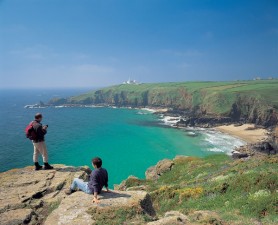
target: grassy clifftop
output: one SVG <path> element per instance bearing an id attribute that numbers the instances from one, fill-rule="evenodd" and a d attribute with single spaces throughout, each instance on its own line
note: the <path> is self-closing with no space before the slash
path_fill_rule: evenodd
<path id="1" fill-rule="evenodd" d="M 278 183 L 277 167 L 278 163 L 277 155 L 254 157 L 247 160 L 233 160 L 225 155 L 215 155 L 204 158 L 182 157 L 174 158 L 174 165 L 171 170 L 161 175 L 158 179 L 152 180 L 140 180 L 130 176 L 125 182 L 125 189 L 134 189 L 142 187 L 143 184 L 146 190 L 150 193 L 153 203 L 155 209 L 159 215 L 163 216 L 165 212 L 173 210 L 179 211 L 183 213 L 193 220 L 203 219 L 202 224 L 220 224 L 224 225 L 229 224 L 243 225 L 264 224 L 277 224 L 278 220 L 277 213 L 278 195 L 277 191 Z M 206 218 L 196 218 L 196 212 L 200 210 L 210 210 Z"/>
<path id="2" fill-rule="evenodd" d="M 142 84 L 138 85 L 128 85 L 124 84 L 105 88 L 87 93 L 82 95 L 73 97 L 66 99 L 54 99 L 49 102 L 54 105 L 61 104 L 103 104 L 119 106 L 142 107 L 168 107 L 177 110 L 186 111 L 198 116 L 199 115 L 226 116 L 231 117 L 236 120 L 240 118 L 244 118 L 251 122 L 261 124 L 265 121 L 270 120 L 277 122 L 278 97 L 278 80 L 263 80 L 259 81 L 247 81 L 225 82 L 191 82 L 169 83 Z"/>

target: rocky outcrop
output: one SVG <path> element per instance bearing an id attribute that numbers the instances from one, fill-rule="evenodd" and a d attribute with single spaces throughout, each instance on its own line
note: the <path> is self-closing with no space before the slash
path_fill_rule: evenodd
<path id="1" fill-rule="evenodd" d="M 166 212 L 164 217 L 156 221 L 150 222 L 146 225 L 180 225 L 191 224 L 189 221 L 188 217 L 181 213 L 177 211 L 168 211 L 170 212 Z"/>
<path id="2" fill-rule="evenodd" d="M 202 116 L 198 117 L 189 117 L 189 118 L 185 120 L 181 119 L 177 124 L 178 127 L 187 127 L 187 126 L 208 128 L 218 126 L 216 125 L 230 124 L 234 122 L 236 120 L 234 120 L 230 117 L 211 117 Z"/>
<path id="3" fill-rule="evenodd" d="M 247 158 L 249 155 L 247 153 L 243 153 L 238 151 L 232 151 L 232 158 L 235 159 Z"/>
<path id="4" fill-rule="evenodd" d="M 129 176 L 126 180 L 124 180 L 118 185 L 114 185 L 114 190 L 125 191 L 133 191 L 137 190 L 141 191 L 146 190 L 145 181 L 143 180 L 141 180 L 137 177 L 133 176 Z"/>
<path id="5" fill-rule="evenodd" d="M 87 225 L 96 223 L 100 220 L 101 212 L 103 212 L 102 220 L 106 220 L 105 216 L 108 214 L 112 214 L 119 209 L 123 209 L 126 211 L 131 210 L 135 208 L 142 213 L 144 213 L 150 216 L 154 216 L 155 214 L 150 197 L 146 192 L 142 191 L 128 191 L 126 192 L 114 191 L 110 193 L 104 193 L 100 195 L 100 203 L 96 204 L 92 202 L 92 197 L 87 195 L 82 192 L 77 192 L 64 199 L 59 206 L 59 207 L 52 212 L 45 222 L 45 225 L 54 225 L 52 224 L 67 225 L 69 224 L 74 225 Z"/>
<path id="6" fill-rule="evenodd" d="M 159 177 L 160 176 L 171 169 L 174 164 L 173 160 L 168 159 L 164 159 L 164 160 L 159 161 L 156 165 L 149 168 L 147 170 L 145 173 L 146 179 L 149 180 L 157 180 Z"/>
<path id="7" fill-rule="evenodd" d="M 128 191 L 124 192 L 116 191 L 112 193 L 103 193 L 101 196 L 101 201 L 99 205 L 92 203 L 92 196 L 79 191 L 69 196 L 64 194 L 64 190 L 68 188 L 75 177 L 87 180 L 91 170 L 86 167 L 73 167 L 62 165 L 54 165 L 55 170 L 46 170 L 34 171 L 34 167 L 28 167 L 21 169 L 14 169 L 6 172 L 0 173 L 0 225 L 31 224 L 47 224 L 51 225 L 62 224 L 76 224 L 80 225 L 85 224 L 92 224 L 102 219 L 100 215 L 111 215 L 114 213 L 117 218 L 117 210 L 122 210 L 126 213 L 129 213 L 135 217 L 138 213 L 138 218 L 143 218 L 143 215 L 151 217 L 155 215 L 151 199 L 147 192 L 143 191 Z"/>
<path id="8" fill-rule="evenodd" d="M 196 211 L 194 212 L 189 216 L 192 222 L 194 221 L 195 224 L 209 224 L 219 225 L 223 225 L 227 224 L 223 222 L 220 217 L 216 212 L 212 211 L 204 210 L 199 210 L 201 211 Z"/>
<path id="9" fill-rule="evenodd" d="M 158 219 L 158 220 L 151 222 L 147 223 L 147 225 L 189 225 L 206 224 L 221 225 L 225 225 L 228 223 L 223 222 L 220 217 L 217 213 L 213 211 L 203 210 L 198 210 L 200 211 L 195 211 L 191 212 L 187 215 L 185 215 L 178 211 L 170 211 L 165 213 L 164 217 Z"/>
<path id="10" fill-rule="evenodd" d="M 0 217 L 1 225 L 10 224 L 40 224 L 48 214 L 65 196 L 63 192 L 64 187 L 68 187 L 74 177 L 82 178 L 86 179 L 87 175 L 86 172 L 82 171 L 78 168 L 61 165 L 55 165 L 55 170 L 48 170 L 34 171 L 32 166 L 21 169 L 14 169 L 0 174 Z"/>
<path id="11" fill-rule="evenodd" d="M 273 155 L 277 154 L 278 149 L 274 146 L 272 142 L 266 141 L 262 141 L 264 142 L 259 142 L 252 144 L 247 144 L 236 149 L 237 150 L 233 152 L 232 155 L 234 159 L 244 158 L 249 156 L 253 156 L 259 154 Z"/>

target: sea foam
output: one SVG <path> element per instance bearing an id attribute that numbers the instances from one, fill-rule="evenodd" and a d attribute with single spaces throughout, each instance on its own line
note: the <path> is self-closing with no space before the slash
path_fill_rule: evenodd
<path id="1" fill-rule="evenodd" d="M 202 131 L 203 134 L 201 140 L 204 143 L 202 143 L 207 151 L 217 152 L 221 152 L 231 155 L 233 150 L 236 148 L 246 144 L 247 143 L 239 139 L 224 133 L 210 129 L 206 129 L 208 130 Z"/>

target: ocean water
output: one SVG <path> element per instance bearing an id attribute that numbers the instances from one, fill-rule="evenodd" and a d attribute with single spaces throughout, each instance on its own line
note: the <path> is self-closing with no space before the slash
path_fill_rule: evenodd
<path id="1" fill-rule="evenodd" d="M 202 157 L 221 152 L 229 154 L 234 147 L 242 145 L 243 142 L 233 137 L 212 130 L 191 128 L 183 129 L 172 128 L 169 120 L 145 110 L 102 108 L 59 108 L 25 109 L 24 105 L 35 103 L 41 100 L 46 101 L 53 97 L 69 96 L 85 92 L 85 90 L 37 90 L 0 90 L 0 171 L 5 171 L 14 168 L 18 168 L 33 164 L 32 160 L 33 150 L 32 143 L 25 138 L 24 129 L 28 123 L 32 120 L 35 113 L 40 112 L 44 115 L 43 124 L 49 125 L 46 141 L 49 154 L 49 163 L 54 163 L 78 166 L 87 165 L 91 166 L 91 160 L 95 155 L 103 158 L 103 165 L 109 172 L 109 183 L 110 187 L 120 182 L 128 176 L 133 175 L 143 178 L 146 169 L 164 158 L 172 158 L 178 155 L 198 156 Z"/>

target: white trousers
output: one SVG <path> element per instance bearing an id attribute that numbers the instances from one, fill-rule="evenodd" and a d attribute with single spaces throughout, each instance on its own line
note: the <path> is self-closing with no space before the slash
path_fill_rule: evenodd
<path id="1" fill-rule="evenodd" d="M 46 163 L 48 162 L 48 155 L 46 145 L 44 141 L 42 142 L 34 143 L 33 141 L 34 149 L 33 160 L 34 162 L 38 162 L 38 158 L 39 154 L 41 154 L 43 158 L 43 162 Z"/>

